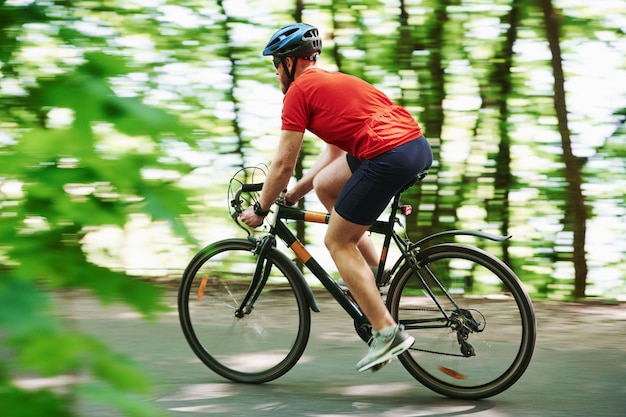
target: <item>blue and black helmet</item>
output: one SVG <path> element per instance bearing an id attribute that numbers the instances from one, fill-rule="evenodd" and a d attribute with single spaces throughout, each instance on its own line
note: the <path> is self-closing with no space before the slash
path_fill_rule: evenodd
<path id="1" fill-rule="evenodd" d="M 312 54 L 321 53 L 322 47 L 322 42 L 317 28 L 303 23 L 297 23 L 284 26 L 275 32 L 269 41 L 263 52 L 264 56 L 272 55 L 280 58 L 288 56 L 298 58 L 311 56 Z"/>

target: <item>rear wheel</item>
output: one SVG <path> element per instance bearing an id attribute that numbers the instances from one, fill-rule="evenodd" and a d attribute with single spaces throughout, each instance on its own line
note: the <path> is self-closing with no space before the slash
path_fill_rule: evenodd
<path id="1" fill-rule="evenodd" d="M 274 249 L 269 250 L 263 268 L 268 272 L 267 281 L 254 305 L 242 305 L 242 301 L 250 293 L 254 299 L 254 290 L 250 290 L 257 267 L 258 256 L 254 253 L 256 246 L 253 242 L 242 239 L 228 239 L 208 246 L 198 253 L 185 270 L 179 289 L 178 300 L 179 317 L 183 332 L 190 346 L 199 359 L 212 370 L 222 376 L 237 382 L 260 383 L 270 381 L 283 375 L 295 365 L 303 353 L 310 333 L 310 310 L 295 267 L 286 257 Z"/>
<path id="2" fill-rule="evenodd" d="M 457 244 L 440 244 L 415 254 L 418 269 L 414 272 L 406 263 L 399 271 L 390 288 L 387 303 L 392 314 L 416 340 L 412 348 L 400 356 L 400 360 L 409 373 L 425 386 L 441 394 L 454 398 L 477 399 L 489 397 L 506 390 L 522 376 L 532 357 L 536 335 L 535 315 L 529 296 L 512 270 L 492 255 L 479 249 Z"/>

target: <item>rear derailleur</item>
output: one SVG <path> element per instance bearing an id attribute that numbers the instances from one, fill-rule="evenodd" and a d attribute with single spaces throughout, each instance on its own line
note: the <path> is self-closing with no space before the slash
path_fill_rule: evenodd
<path id="1" fill-rule="evenodd" d="M 470 357 L 476 355 L 474 347 L 468 342 L 469 334 L 476 332 L 478 333 L 484 331 L 484 323 L 474 318 L 470 311 L 465 309 L 459 309 L 454 311 L 453 311 L 450 317 L 451 329 L 457 333 L 457 340 L 460 346 L 461 354 L 465 357 Z"/>

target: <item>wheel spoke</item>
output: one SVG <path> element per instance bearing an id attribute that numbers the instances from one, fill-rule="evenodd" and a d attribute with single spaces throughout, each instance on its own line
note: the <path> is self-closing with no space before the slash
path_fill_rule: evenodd
<path id="1" fill-rule="evenodd" d="M 416 255 L 420 268 L 415 272 L 408 267 L 403 268 L 393 282 L 387 299 L 390 311 L 400 323 L 413 323 L 406 327 L 416 339 L 414 346 L 400 358 L 403 364 L 412 375 L 427 387 L 448 396 L 462 398 L 484 398 L 498 393 L 512 385 L 524 372 L 532 355 L 535 338 L 535 319 L 530 300 L 514 273 L 505 265 L 484 251 L 462 245 L 442 244 L 428 249 Z M 427 325 L 447 317 L 449 321 L 446 326 Z"/>
<path id="2" fill-rule="evenodd" d="M 250 288 L 256 268 L 257 256 L 252 253 L 253 244 L 247 240 L 232 239 L 211 245 L 197 255 L 186 270 L 179 291 L 179 315 L 183 331 L 193 351 L 210 369 L 227 378 L 242 382 L 265 382 L 281 376 L 297 363 L 307 343 L 310 329 L 310 314 L 308 303 L 294 271 L 295 267 L 285 256 L 270 250 L 267 263 L 272 265 L 271 272 L 252 309 L 241 304 L 250 294 Z"/>

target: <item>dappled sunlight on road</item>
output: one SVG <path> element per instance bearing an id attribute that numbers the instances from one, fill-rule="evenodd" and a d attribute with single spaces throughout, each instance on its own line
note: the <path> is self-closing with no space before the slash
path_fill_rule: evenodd
<path id="1" fill-rule="evenodd" d="M 223 398 L 236 395 L 238 392 L 237 388 L 240 387 L 236 384 L 218 383 L 212 383 L 210 384 L 200 384 L 186 385 L 182 387 L 175 393 L 171 396 L 160 398 L 159 401 L 189 401 L 207 399 Z"/>
<path id="2" fill-rule="evenodd" d="M 485 408 L 474 405 L 443 405 L 439 407 L 430 406 L 425 408 L 418 405 L 412 406 L 403 406 L 391 408 L 383 412 L 367 411 L 369 404 L 365 403 L 353 403 L 353 405 L 358 411 L 351 413 L 320 414 L 312 413 L 306 415 L 310 417 L 337 417 L 349 415 L 353 416 L 364 417 L 423 417 L 430 416 L 434 417 L 438 416 L 440 417 L 445 416 L 449 417 L 458 416 L 462 416 L 479 415 Z M 494 413 L 490 410 L 489 417 L 508 417 L 510 414 L 502 413 Z"/>
<path id="3" fill-rule="evenodd" d="M 332 391 L 333 393 L 337 393 L 348 396 L 370 396 L 385 397 L 393 393 L 399 393 L 403 391 L 415 391 L 415 384 L 407 383 L 385 383 L 383 384 L 356 385 L 340 388 L 334 387 Z"/>

